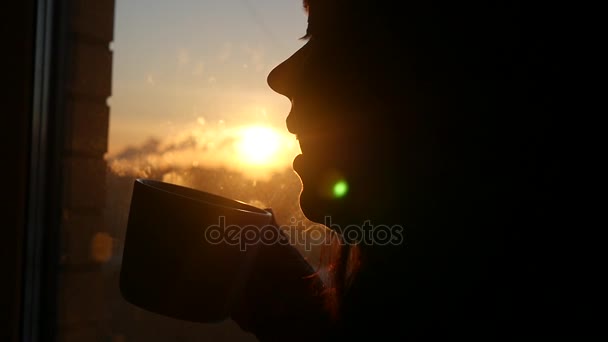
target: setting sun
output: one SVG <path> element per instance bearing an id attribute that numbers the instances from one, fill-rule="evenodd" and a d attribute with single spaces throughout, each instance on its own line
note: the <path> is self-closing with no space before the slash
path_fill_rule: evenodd
<path id="1" fill-rule="evenodd" d="M 240 135 L 240 139 L 237 143 L 237 149 L 241 160 L 247 164 L 258 165 L 265 165 L 271 163 L 276 156 L 280 146 L 280 136 L 275 130 L 269 127 L 257 126 L 244 127 Z"/>

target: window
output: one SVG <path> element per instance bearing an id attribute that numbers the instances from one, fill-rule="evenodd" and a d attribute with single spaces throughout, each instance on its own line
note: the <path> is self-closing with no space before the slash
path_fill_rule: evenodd
<path id="1" fill-rule="evenodd" d="M 195 1 L 129 0 L 103 1 L 73 1 L 65 13 L 67 42 L 65 112 L 66 129 L 63 160 L 63 187 L 58 305 L 58 332 L 60 341 L 255 341 L 254 336 L 241 331 L 231 320 L 218 324 L 196 324 L 179 321 L 149 313 L 125 302 L 118 289 L 121 254 L 133 183 L 136 178 L 150 178 L 187 186 L 247 202 L 262 208 L 273 207 L 280 225 L 300 220 L 308 225 L 298 208 L 299 179 L 291 170 L 291 160 L 300 151 L 297 142 L 286 130 L 284 121 L 290 105 L 287 99 L 273 92 L 266 84 L 266 76 L 272 68 L 296 50 L 303 42 L 299 40 L 306 28 L 305 14 L 299 1 L 267 0 L 261 1 L 239 0 Z M 312 260 L 317 257 L 316 250 L 300 249 Z"/>

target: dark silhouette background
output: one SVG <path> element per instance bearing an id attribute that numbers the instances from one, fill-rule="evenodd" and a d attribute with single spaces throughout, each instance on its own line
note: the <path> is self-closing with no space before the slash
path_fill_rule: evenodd
<path id="1" fill-rule="evenodd" d="M 308 43 L 269 74 L 269 87 L 293 101 L 286 128 L 298 136 L 303 154 L 293 164 L 304 185 L 300 200 L 302 210 L 310 220 L 320 222 L 327 214 L 343 227 L 371 220 L 372 224 L 404 225 L 407 240 L 399 247 L 360 245 L 359 267 L 350 286 L 346 284 L 348 248 L 343 248 L 335 268 L 339 318 L 329 329 L 318 321 L 319 312 L 296 315 L 298 324 L 268 313 L 271 300 L 261 288 L 282 282 L 270 272 L 266 282 L 257 285 L 261 299 L 255 312 L 269 321 L 253 327 L 242 323 L 264 340 L 320 338 L 330 340 L 412 339 L 445 336 L 487 340 L 579 334 L 583 311 L 576 284 L 583 273 L 577 261 L 576 233 L 568 230 L 578 212 L 569 191 L 572 179 L 564 177 L 570 156 L 565 153 L 562 115 L 576 101 L 570 76 L 575 66 L 565 51 L 572 46 L 572 33 L 566 18 L 570 9 L 551 2 L 491 2 L 481 1 L 447 2 L 415 1 L 397 4 L 390 1 L 333 1 L 311 0 L 306 3 L 309 13 Z M 321 196 L 325 176 L 336 169 L 349 181 L 351 190 L 343 200 Z M 310 323 L 303 333 L 301 321 L 310 316 Z M 251 323 L 240 316 L 236 322 Z"/>

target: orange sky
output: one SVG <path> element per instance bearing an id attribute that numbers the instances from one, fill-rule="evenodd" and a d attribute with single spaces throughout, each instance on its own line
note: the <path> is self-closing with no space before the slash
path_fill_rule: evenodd
<path id="1" fill-rule="evenodd" d="M 207 1 L 185 0 L 174 1 L 154 0 L 117 0 L 116 5 L 115 39 L 111 47 L 114 53 L 113 68 L 113 95 L 108 101 L 111 109 L 108 159 L 129 146 L 139 146 L 152 136 L 166 145 L 188 136 L 216 139 L 218 144 L 228 140 L 233 142 L 232 147 L 239 145 L 237 131 L 252 126 L 270 127 L 278 135 L 276 158 L 284 158 L 273 165 L 288 165 L 298 151 L 295 140 L 286 130 L 284 121 L 290 107 L 288 100 L 269 89 L 266 83 L 266 76 L 271 69 L 298 49 L 303 43 L 299 38 L 305 33 L 306 17 L 299 0 L 223 0 Z M 214 163 L 223 160 L 248 159 L 231 149 L 217 150 L 213 156 L 206 150 L 183 151 L 182 159 L 202 159 L 201 163 Z"/>

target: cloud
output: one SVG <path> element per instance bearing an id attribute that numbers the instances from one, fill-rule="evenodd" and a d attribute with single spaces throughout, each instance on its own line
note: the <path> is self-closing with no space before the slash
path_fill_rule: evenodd
<path id="1" fill-rule="evenodd" d="M 159 139 L 153 137 L 149 137 L 145 142 L 140 145 L 136 147 L 130 146 L 126 148 L 114 157 L 114 159 L 133 159 L 138 157 L 142 155 L 154 153 L 158 150 L 161 143 Z"/>
<path id="2" fill-rule="evenodd" d="M 203 117 L 198 117 L 194 123 L 180 133 L 169 136 L 164 139 L 150 138 L 138 146 L 127 148 L 108 160 L 111 171 L 119 175 L 129 175 L 139 177 L 146 177 L 152 172 L 165 172 L 184 170 L 194 168 L 218 169 L 222 168 L 241 173 L 245 176 L 255 179 L 267 179 L 274 173 L 283 171 L 291 167 L 292 160 L 299 151 L 295 138 L 291 135 L 268 126 L 250 125 L 230 126 L 223 122 L 212 124 L 208 123 Z M 264 146 L 264 140 L 270 142 L 272 146 Z M 265 149 L 270 155 L 265 154 L 261 149 Z M 253 133 L 264 132 L 264 135 Z M 272 135 L 272 139 L 268 139 L 268 135 Z"/>

